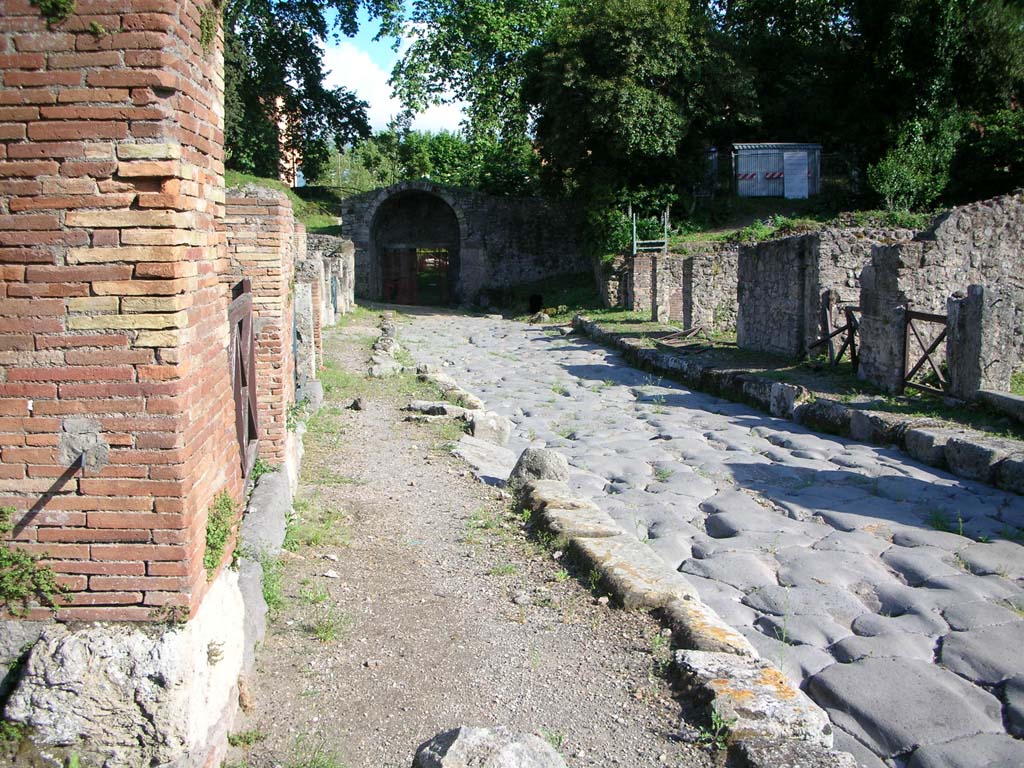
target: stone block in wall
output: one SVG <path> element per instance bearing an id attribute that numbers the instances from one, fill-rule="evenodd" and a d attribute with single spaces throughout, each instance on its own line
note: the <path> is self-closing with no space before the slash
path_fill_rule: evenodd
<path id="1" fill-rule="evenodd" d="M 1013 337 L 1015 319 L 1013 301 L 1009 293 L 997 286 L 984 287 L 979 285 L 968 286 L 966 295 L 949 297 L 947 305 L 947 331 L 946 353 L 951 395 L 964 400 L 972 400 L 982 388 L 1008 392 L 1017 359 L 1014 352 Z"/>
<path id="2" fill-rule="evenodd" d="M 737 294 L 738 299 L 737 342 L 740 348 L 794 358 L 803 355 L 805 338 L 804 277 L 807 260 L 808 238 L 797 236 L 739 247 Z"/>

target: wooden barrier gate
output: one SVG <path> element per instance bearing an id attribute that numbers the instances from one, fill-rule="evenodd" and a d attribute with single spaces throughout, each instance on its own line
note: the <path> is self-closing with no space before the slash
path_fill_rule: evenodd
<path id="1" fill-rule="evenodd" d="M 253 302 L 250 279 L 246 278 L 233 285 L 232 292 L 233 299 L 229 308 L 231 377 L 235 410 L 236 437 L 239 445 L 243 482 L 246 483 L 257 456 L 258 440 L 258 412 L 255 373 L 255 345 L 252 321 Z"/>

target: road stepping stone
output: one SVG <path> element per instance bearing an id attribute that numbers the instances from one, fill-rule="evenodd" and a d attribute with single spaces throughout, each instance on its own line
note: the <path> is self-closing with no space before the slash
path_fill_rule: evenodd
<path id="1" fill-rule="evenodd" d="M 848 749 L 865 768 L 874 768 L 895 757 L 919 768 L 941 765 L 1021 765 L 1018 736 L 1024 724 L 1024 498 L 934 468 L 935 445 L 951 436 L 923 427 L 914 443 L 922 464 L 897 451 L 821 434 L 629 367 L 618 354 L 584 339 L 547 328 L 493 318 L 434 313 L 415 317 L 403 326 L 403 339 L 417 361 L 436 367 L 514 425 L 508 448 L 460 443 L 460 451 L 498 483 L 525 447 L 550 447 L 567 457 L 571 468 L 569 492 L 592 503 L 598 512 L 584 511 L 576 524 L 566 509 L 558 525 L 590 533 L 596 556 L 616 561 L 609 519 L 649 555 L 649 589 L 635 598 L 638 605 L 659 603 L 657 568 L 679 571 L 674 587 L 684 584 L 832 716 L 839 748 Z"/>

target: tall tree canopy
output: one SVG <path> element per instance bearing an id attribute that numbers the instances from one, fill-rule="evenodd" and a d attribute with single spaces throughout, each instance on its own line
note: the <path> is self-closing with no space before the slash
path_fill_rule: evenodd
<path id="1" fill-rule="evenodd" d="M 225 139 L 228 167 L 273 178 L 278 175 L 283 156 L 300 157 L 304 174 L 311 178 L 318 175 L 328 157 L 332 142 L 338 146 L 369 134 L 365 103 L 345 89 L 324 87 L 323 45 L 330 35 L 353 35 L 357 29 L 356 15 L 361 8 L 391 24 L 401 8 L 398 0 L 228 0 L 223 9 L 225 44 Z"/>

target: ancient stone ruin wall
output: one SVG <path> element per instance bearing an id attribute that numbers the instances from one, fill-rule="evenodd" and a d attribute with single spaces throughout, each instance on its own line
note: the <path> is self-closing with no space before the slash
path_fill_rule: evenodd
<path id="1" fill-rule="evenodd" d="M 256 381 L 259 412 L 259 455 L 272 465 L 285 461 L 287 438 L 287 411 L 295 401 L 293 341 L 293 302 L 294 258 L 305 256 L 295 252 L 296 226 L 291 203 L 283 193 L 259 187 L 228 190 L 225 224 L 231 279 L 250 278 L 253 292 L 253 330 L 256 349 Z"/>
<path id="2" fill-rule="evenodd" d="M 735 332 L 737 316 L 738 249 L 731 247 L 708 252 L 694 253 L 684 260 L 683 324 L 687 327 L 702 326 L 716 333 Z"/>
<path id="3" fill-rule="evenodd" d="M 348 313 L 354 309 L 354 286 L 355 282 L 354 247 L 352 242 L 336 236 L 315 234 L 307 236 L 308 252 L 311 258 L 322 260 L 325 266 L 327 289 L 325 303 L 326 313 L 324 322 L 328 325 L 333 324 L 336 318 Z"/>
<path id="4" fill-rule="evenodd" d="M 29 0 L 6 0 L 0 22 L 0 257 L 3 279 L 0 312 L 2 446 L 0 457 L 0 506 L 13 506 L 16 544 L 45 558 L 71 593 L 62 618 L 146 620 L 166 605 L 194 612 L 208 584 L 203 558 L 207 510 L 218 492 L 242 498 L 227 352 L 226 293 L 219 275 L 225 248 L 214 223 L 223 216 L 222 67 L 219 41 L 203 46 L 199 24 L 205 1 L 79 2 L 74 16 L 51 29 Z"/>
<path id="5" fill-rule="evenodd" d="M 827 293 L 831 292 L 834 305 L 856 306 L 859 286 L 858 276 L 876 245 L 905 241 L 914 235 L 909 230 L 848 228 L 826 228 L 820 231 L 740 247 L 738 265 L 738 303 L 737 338 L 741 348 L 797 358 L 808 353 L 812 344 L 823 334 L 822 311 Z M 834 322 L 843 323 L 837 316 Z"/>
<path id="6" fill-rule="evenodd" d="M 448 187 L 424 181 L 402 183 L 346 199 L 342 206 L 342 234 L 353 241 L 356 275 L 355 291 L 357 296 L 376 300 L 382 297 L 381 277 L 373 247 L 371 234 L 381 207 L 405 194 L 425 193 L 444 201 L 457 218 L 459 233 L 458 256 L 459 260 L 458 297 L 461 302 L 474 302 L 484 290 L 500 291 L 514 285 L 557 275 L 585 272 L 591 268 L 580 250 L 581 215 L 574 206 L 532 198 L 508 198 L 491 196 L 470 190 Z"/>
<path id="7" fill-rule="evenodd" d="M 1024 251 L 1024 193 L 1013 194 L 957 208 L 937 218 L 929 229 L 916 236 L 912 241 L 875 249 L 861 276 L 861 302 L 864 312 L 861 325 L 862 355 L 859 376 L 891 392 L 899 391 L 904 369 L 904 310 L 908 305 L 914 310 L 945 315 L 948 297 L 973 285 L 1001 288 L 1013 303 L 1015 320 L 1011 335 L 1018 364 L 1024 352 L 1024 338 L 1021 331 L 1024 320 L 1024 273 L 1021 255 Z"/>

